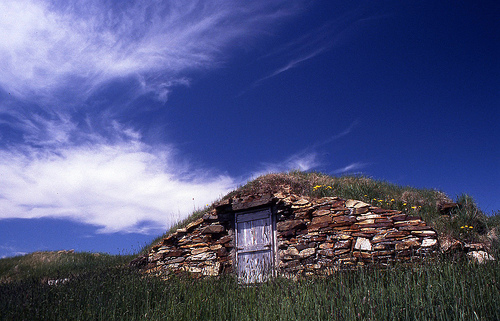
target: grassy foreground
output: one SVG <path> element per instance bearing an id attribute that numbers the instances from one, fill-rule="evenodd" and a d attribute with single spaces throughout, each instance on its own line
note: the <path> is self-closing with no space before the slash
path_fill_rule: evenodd
<path id="1" fill-rule="evenodd" d="M 258 286 L 245 287 L 238 285 L 233 277 L 194 279 L 187 277 L 173 278 L 166 281 L 152 277 L 143 277 L 138 271 L 118 262 L 125 258 L 118 256 L 106 256 L 107 265 L 100 261 L 88 259 L 88 269 L 83 269 L 78 258 L 78 273 L 70 273 L 66 270 L 39 270 L 38 276 L 20 275 L 0 284 L 0 320 L 222 320 L 500 320 L 500 264 L 496 261 L 480 265 L 461 261 L 451 262 L 447 261 L 408 266 L 395 266 L 384 269 L 364 269 L 340 272 L 328 278 L 314 278 L 295 282 L 281 278 Z M 69 278 L 67 282 L 48 286 L 46 274 Z M 74 257 L 91 255 L 83 253 L 65 254 Z M 5 263 L 3 258 L 0 267 L 5 267 Z"/>
<path id="2" fill-rule="evenodd" d="M 37 252 L 23 256 L 0 259 L 0 320 L 256 320 L 500 320 L 500 263 L 496 260 L 477 265 L 460 256 L 438 258 L 434 261 L 411 266 L 396 265 L 382 269 L 368 268 L 339 272 L 327 278 L 313 278 L 297 281 L 279 279 L 257 286 L 240 286 L 232 275 L 219 278 L 195 279 L 186 276 L 167 280 L 144 276 L 128 265 L 134 256 L 111 255 L 92 253 Z M 227 196 L 243 191 L 260 191 L 273 186 L 288 185 L 293 193 L 314 196 L 337 196 L 362 200 L 376 206 L 400 210 L 423 217 L 442 236 L 455 238 L 463 242 L 483 242 L 496 258 L 500 257 L 500 243 L 498 236 L 500 225 L 500 213 L 485 215 L 468 195 L 458 196 L 455 202 L 460 204 L 446 215 L 439 212 L 439 205 L 452 200 L 437 190 L 404 187 L 363 177 L 334 177 L 317 173 L 292 172 L 285 174 L 269 174 L 250 182 Z M 195 213 L 171 229 L 168 233 L 203 215 L 210 207 Z M 161 236 L 142 250 L 147 251 Z"/>

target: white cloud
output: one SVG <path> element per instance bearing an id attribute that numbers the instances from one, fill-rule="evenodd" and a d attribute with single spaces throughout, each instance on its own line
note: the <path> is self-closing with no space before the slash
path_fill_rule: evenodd
<path id="1" fill-rule="evenodd" d="M 166 101 L 173 86 L 189 86 L 193 72 L 218 67 L 224 62 L 226 49 L 237 45 L 244 46 L 258 33 L 267 33 L 270 24 L 296 13 L 301 1 L 238 1 L 228 0 L 114 1 L 0 0 L 0 88 L 14 97 L 0 103 L 1 120 L 9 134 L 15 131 L 17 140 L 3 141 L 4 150 L 0 150 L 0 218 L 63 218 L 101 227 L 101 232 L 146 232 L 150 229 L 164 231 L 168 226 L 229 191 L 237 185 L 233 178 L 191 166 L 178 158 L 172 145 L 151 146 L 143 142 L 141 133 L 120 123 L 117 115 L 126 111 L 126 106 L 117 107 L 120 111 L 112 111 L 106 100 L 85 101 L 116 80 L 134 78 L 136 87 L 120 94 L 127 96 L 154 94 L 160 101 Z M 307 170 L 314 161 L 314 157 L 289 158 L 286 166 Z"/>
<path id="2" fill-rule="evenodd" d="M 236 185 L 232 178 L 225 175 L 211 174 L 207 171 L 179 165 L 172 150 L 165 147 L 159 151 L 134 140 L 111 145 L 103 144 L 46 150 L 28 149 L 13 151 L 0 151 L 0 219 L 13 218 L 39 218 L 44 217 L 68 219 L 101 227 L 101 232 L 145 232 L 149 230 L 162 231 L 180 219 L 184 218 L 196 208 L 200 208 L 225 194 Z"/>
<path id="3" fill-rule="evenodd" d="M 144 92 L 155 91 L 160 99 L 165 100 L 171 86 L 187 84 L 189 80 L 181 74 L 216 66 L 221 63 L 223 49 L 241 37 L 263 32 L 270 23 L 294 13 L 297 8 L 286 1 L 233 1 L 209 0 L 201 2 L 192 0 L 152 1 L 131 1 L 114 3 L 107 1 L 60 1 L 6 0 L 0 3 L 0 87 L 18 97 L 31 97 L 53 99 L 51 95 L 72 90 L 79 100 L 101 85 L 116 78 L 135 77 L 142 83 Z"/>
<path id="4" fill-rule="evenodd" d="M 342 168 L 340 168 L 334 171 L 333 173 L 338 174 L 342 174 L 351 172 L 359 170 L 369 165 L 366 163 L 358 162 L 354 162 L 356 163 L 352 163 Z"/>
<path id="5" fill-rule="evenodd" d="M 263 163 L 261 169 L 251 174 L 251 178 L 255 178 L 265 174 L 272 173 L 285 172 L 293 170 L 307 171 L 316 167 L 319 165 L 316 152 L 308 152 L 304 151 L 293 155 L 287 159 L 281 162 L 277 163 Z"/>

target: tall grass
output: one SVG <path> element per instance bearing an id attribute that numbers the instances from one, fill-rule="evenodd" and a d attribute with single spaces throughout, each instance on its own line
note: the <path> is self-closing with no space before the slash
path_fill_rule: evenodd
<path id="1" fill-rule="evenodd" d="M 479 265 L 462 262 L 444 262 L 437 264 L 423 264 L 412 266 L 395 266 L 384 269 L 364 269 L 340 272 L 327 278 L 311 278 L 295 282 L 287 279 L 277 279 L 258 286 L 240 286 L 233 277 L 198 279 L 186 277 L 173 278 L 166 281 L 152 277 L 144 277 L 126 266 L 113 266 L 91 270 L 79 275 L 66 284 L 50 286 L 32 278 L 0 284 L 0 320 L 237 320 L 500 320 L 500 265 L 496 262 Z"/>
<path id="2" fill-rule="evenodd" d="M 339 272 L 327 278 L 312 278 L 295 281 L 279 278 L 257 286 L 240 286 L 233 276 L 226 275 L 219 278 L 193 279 L 187 276 L 172 278 L 166 281 L 153 277 L 146 277 L 127 265 L 133 256 L 114 256 L 102 254 L 38 252 L 23 256 L 0 260 L 0 320 L 267 320 L 500 320 L 500 263 L 493 260 L 480 265 L 461 260 L 440 259 L 412 266 L 396 265 L 382 269 L 368 268 Z M 290 186 L 292 193 L 319 197 L 336 196 L 361 200 L 377 206 L 403 210 L 408 213 L 421 216 L 441 234 L 449 235 L 468 242 L 489 239 L 494 256 L 498 259 L 500 244 L 497 235 L 500 225 L 500 212 L 488 217 L 479 209 L 470 196 L 462 195 L 455 200 L 462 205 L 447 215 L 440 215 L 437 204 L 451 200 L 437 190 L 404 187 L 360 176 L 334 177 L 317 173 L 292 172 L 285 174 L 272 174 L 261 177 L 232 192 L 227 197 L 246 192 L 268 191 L 282 184 Z M 172 228 L 167 234 L 202 216 L 209 208 L 194 213 Z M 49 286 L 48 279 L 68 278 L 69 281 Z M 161 239 L 164 235 L 152 242 L 151 246 Z"/>

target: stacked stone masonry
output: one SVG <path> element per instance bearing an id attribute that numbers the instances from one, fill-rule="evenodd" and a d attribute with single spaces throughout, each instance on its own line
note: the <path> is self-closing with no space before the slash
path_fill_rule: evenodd
<path id="1" fill-rule="evenodd" d="M 213 209 L 203 216 L 164 238 L 161 242 L 153 247 L 147 258 L 147 273 L 165 275 L 186 272 L 199 276 L 215 276 L 236 271 L 235 262 L 236 253 L 234 236 L 235 212 L 264 208 L 270 208 L 274 216 L 275 242 L 275 274 L 293 278 L 310 275 L 328 275 L 340 269 L 370 264 L 385 264 L 389 262 L 418 260 L 438 252 L 438 237 L 436 231 L 431 228 L 419 217 L 411 216 L 396 210 L 382 209 L 360 201 L 342 199 L 335 197 L 314 198 L 287 193 L 287 188 L 282 188 L 279 192 L 250 195 L 238 195 L 215 204 Z"/>

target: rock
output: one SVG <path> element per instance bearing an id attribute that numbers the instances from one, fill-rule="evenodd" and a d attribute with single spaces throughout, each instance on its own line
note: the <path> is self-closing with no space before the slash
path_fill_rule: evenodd
<path id="1" fill-rule="evenodd" d="M 331 216 L 327 215 L 323 215 L 323 216 L 314 217 L 311 222 L 312 226 L 314 224 L 330 223 L 334 220 L 333 219 Z"/>
<path id="2" fill-rule="evenodd" d="M 437 244 L 437 240 L 432 238 L 427 238 L 423 239 L 423 240 L 421 244 L 422 247 L 431 247 Z"/>
<path id="3" fill-rule="evenodd" d="M 360 221 L 368 219 L 373 219 L 382 218 L 384 217 L 379 214 L 376 214 L 371 213 L 367 214 L 362 214 L 359 216 L 355 218 L 359 221 Z M 385 220 L 387 220 L 386 218 Z"/>
<path id="4" fill-rule="evenodd" d="M 369 239 L 358 237 L 355 244 L 354 248 L 358 250 L 367 251 L 371 251 L 372 249 L 372 245 Z"/>
<path id="5" fill-rule="evenodd" d="M 334 244 L 332 243 L 323 243 L 319 245 L 319 249 L 329 249 L 334 247 Z"/>
<path id="6" fill-rule="evenodd" d="M 287 250 L 283 252 L 287 255 L 296 256 L 300 255 L 299 254 L 299 251 L 294 247 L 291 247 Z"/>
<path id="7" fill-rule="evenodd" d="M 207 247 L 208 245 L 209 244 L 204 242 L 202 243 L 198 243 L 183 245 L 179 247 L 183 249 L 185 248 L 202 247 Z"/>
<path id="8" fill-rule="evenodd" d="M 204 222 L 203 218 L 200 218 L 188 224 L 185 228 L 185 230 L 189 231 L 190 230 L 196 227 L 202 223 Z"/>
<path id="9" fill-rule="evenodd" d="M 349 199 L 345 203 L 345 207 L 352 208 L 359 208 L 366 207 L 368 208 L 372 205 L 363 202 L 361 201 Z"/>
<path id="10" fill-rule="evenodd" d="M 332 226 L 336 226 L 349 225 L 355 222 L 356 222 L 356 218 L 353 216 L 338 216 L 333 218 L 333 222 Z"/>
<path id="11" fill-rule="evenodd" d="M 349 240 L 342 240 L 344 241 L 340 241 L 336 242 L 334 246 L 332 247 L 335 249 L 343 249 L 350 248 L 351 246 L 351 241 Z"/>
<path id="12" fill-rule="evenodd" d="M 307 248 L 299 252 L 299 257 L 303 259 L 311 256 L 314 254 L 315 254 L 316 250 L 315 248 Z"/>
<path id="13" fill-rule="evenodd" d="M 205 252 L 203 253 L 202 253 L 195 255 L 188 256 L 186 259 L 188 261 L 199 261 L 212 260 L 216 258 L 216 254 L 213 252 Z"/>
<path id="14" fill-rule="evenodd" d="M 418 236 L 424 237 L 427 236 L 435 236 L 436 234 L 436 232 L 432 230 L 415 230 L 411 231 L 411 234 Z"/>
<path id="15" fill-rule="evenodd" d="M 298 200 L 293 202 L 295 206 L 296 205 L 308 205 L 310 202 L 306 199 L 302 198 Z"/>
<path id="16" fill-rule="evenodd" d="M 352 210 L 352 214 L 357 214 L 355 215 L 369 213 L 369 208 L 367 207 L 361 207 L 357 208 L 353 208 Z"/>
<path id="17" fill-rule="evenodd" d="M 170 264 L 180 263 L 184 261 L 186 259 L 183 257 L 178 257 L 173 259 L 172 259 L 167 262 Z"/>
<path id="18" fill-rule="evenodd" d="M 325 215 L 330 214 L 330 210 L 324 209 L 320 210 L 317 210 L 313 212 L 313 216 L 321 216 Z"/>
<path id="19" fill-rule="evenodd" d="M 463 248 L 463 244 L 459 241 L 455 239 L 451 238 L 445 238 L 441 240 L 441 251 L 444 252 L 449 252 L 461 249 Z"/>
<path id="20" fill-rule="evenodd" d="M 218 276 L 220 272 L 220 264 L 219 262 L 215 262 L 214 264 L 209 265 L 205 267 L 201 270 L 202 275 L 207 276 Z"/>
<path id="21" fill-rule="evenodd" d="M 191 249 L 191 253 L 192 255 L 196 255 L 202 253 L 203 253 L 209 250 L 209 247 L 202 247 L 200 248 L 196 248 L 192 250 Z"/>
<path id="22" fill-rule="evenodd" d="M 224 232 L 225 230 L 224 226 L 220 225 L 211 225 L 206 227 L 202 230 L 201 234 L 218 234 Z"/>
<path id="23" fill-rule="evenodd" d="M 487 262 L 485 261 L 490 261 L 495 260 L 494 257 L 489 254 L 485 251 L 472 251 L 467 253 L 467 256 L 472 259 L 476 262 L 480 264 Z"/>
<path id="24" fill-rule="evenodd" d="M 301 229 L 306 227 L 306 225 L 304 221 L 302 220 L 291 220 L 287 221 L 277 222 L 277 230 L 280 231 L 284 231 L 297 229 Z"/>
<path id="25" fill-rule="evenodd" d="M 480 243 L 466 243 L 465 245 L 464 243 L 464 248 L 469 251 L 473 250 L 474 251 L 483 251 L 484 249 L 484 244 Z"/>

